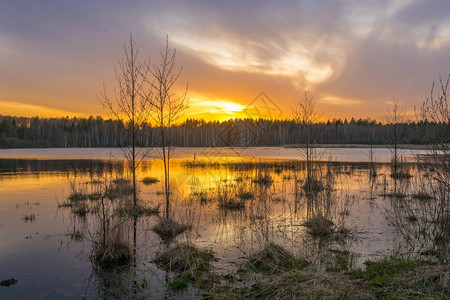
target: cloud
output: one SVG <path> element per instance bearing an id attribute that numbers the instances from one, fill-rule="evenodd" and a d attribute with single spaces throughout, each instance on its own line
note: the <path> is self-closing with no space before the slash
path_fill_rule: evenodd
<path id="1" fill-rule="evenodd" d="M 419 104 L 427 94 L 434 79 L 450 72 L 445 62 L 450 61 L 450 1 L 405 0 L 381 1 L 322 0 L 318 1 L 209 1 L 203 0 L 130 2 L 101 0 L 93 2 L 65 1 L 61 2 L 45 1 L 33 2 L 18 0 L 0 2 L 0 97 L 5 100 L 51 107 L 65 111 L 78 106 L 80 111 L 93 110 L 93 114 L 101 112 L 101 107 L 95 108 L 96 95 L 105 81 L 110 88 L 113 84 L 113 67 L 122 55 L 122 45 L 131 31 L 139 44 L 141 58 L 151 57 L 155 63 L 167 32 L 171 45 L 178 49 L 177 64 L 183 67 L 180 89 L 189 81 L 190 91 L 212 101 L 230 101 L 244 106 L 263 90 L 279 104 L 287 118 L 290 114 L 290 108 L 306 88 L 319 100 L 318 108 L 333 116 L 340 114 L 344 117 L 359 116 L 372 116 L 386 110 L 378 104 L 396 98 L 409 107 Z M 333 110 L 326 106 L 332 103 Z"/>

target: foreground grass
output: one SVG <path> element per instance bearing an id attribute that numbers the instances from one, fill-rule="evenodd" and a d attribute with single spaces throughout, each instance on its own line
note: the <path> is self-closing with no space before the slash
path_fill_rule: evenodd
<path id="1" fill-rule="evenodd" d="M 251 285 L 247 287 L 237 287 L 232 284 L 222 284 L 213 286 L 204 297 L 208 299 L 447 299 L 450 294 L 450 265 L 437 265 L 431 262 L 406 259 L 387 258 L 380 261 L 367 261 L 364 268 L 353 269 L 340 272 L 319 272 L 310 267 L 299 267 L 295 264 L 288 270 L 280 273 L 262 276 Z M 268 274 L 265 269 L 264 274 Z"/>

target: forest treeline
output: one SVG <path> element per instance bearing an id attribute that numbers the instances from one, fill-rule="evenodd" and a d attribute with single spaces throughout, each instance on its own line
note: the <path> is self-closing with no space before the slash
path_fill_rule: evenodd
<path id="1" fill-rule="evenodd" d="M 127 144 L 126 126 L 119 121 L 104 119 L 100 116 L 85 118 L 52 118 L 0 116 L 0 148 L 54 147 L 58 148 L 73 147 L 119 147 Z M 168 129 L 168 135 L 173 146 L 186 147 L 234 146 L 238 147 L 259 146 L 279 146 L 302 143 L 299 137 L 303 126 L 292 120 L 242 119 L 232 119 L 224 122 L 188 119 L 182 123 Z M 392 142 L 392 133 L 395 125 L 397 132 L 397 140 L 401 144 L 427 144 L 432 143 L 437 133 L 447 129 L 440 124 L 420 121 L 397 124 L 386 124 L 368 119 L 355 119 L 349 120 L 336 119 L 319 123 L 313 125 L 315 143 L 322 144 L 388 144 Z M 153 127 L 148 123 L 139 129 L 137 145 L 144 147 L 159 146 L 159 139 L 158 128 Z"/>

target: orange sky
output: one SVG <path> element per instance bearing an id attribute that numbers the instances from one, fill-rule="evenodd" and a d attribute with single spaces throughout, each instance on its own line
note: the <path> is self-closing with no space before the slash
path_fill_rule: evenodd
<path id="1" fill-rule="evenodd" d="M 122 46 L 131 32 L 140 47 L 139 54 L 142 59 L 150 57 L 156 64 L 167 33 L 171 47 L 177 48 L 177 64 L 184 68 L 176 88 L 181 91 L 188 82 L 189 88 L 190 107 L 185 117 L 221 120 L 237 117 L 291 118 L 291 109 L 306 89 L 317 100 L 317 107 L 323 118 L 336 118 L 367 117 L 381 119 L 392 101 L 396 98 L 406 110 L 411 110 L 428 97 L 432 81 L 450 72 L 450 1 L 405 0 L 387 1 L 250 1 L 242 2 L 166 1 L 128 2 L 103 0 L 92 2 L 67 1 L 57 2 L 48 0 L 38 1 L 0 1 L 0 114 L 27 116 L 68 116 L 108 115 L 96 98 L 104 84 L 111 93 L 114 86 L 114 67 L 123 55 Z M 258 98 L 262 91 L 265 100 Z"/>

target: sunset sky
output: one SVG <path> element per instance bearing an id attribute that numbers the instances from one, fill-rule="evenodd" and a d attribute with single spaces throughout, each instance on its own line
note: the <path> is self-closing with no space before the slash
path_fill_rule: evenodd
<path id="1" fill-rule="evenodd" d="M 450 0 L 354 1 L 206 1 L 46 1 L 0 0 L 0 114 L 27 116 L 68 116 L 108 115 L 96 98 L 104 83 L 110 92 L 114 86 L 114 67 L 123 54 L 122 46 L 132 33 L 139 46 L 139 57 L 157 63 L 167 35 L 171 46 L 177 49 L 177 65 L 184 67 L 177 89 L 183 89 L 188 82 L 190 105 L 187 117 L 224 120 L 233 117 L 266 117 L 291 118 L 291 108 L 307 89 L 317 101 L 317 108 L 324 118 L 372 117 L 380 120 L 389 105 L 396 98 L 407 111 L 418 105 L 429 95 L 432 81 L 450 74 Z M 253 105 L 264 107 L 261 111 L 247 108 Z M 263 112 L 269 107 L 273 114 Z"/>

